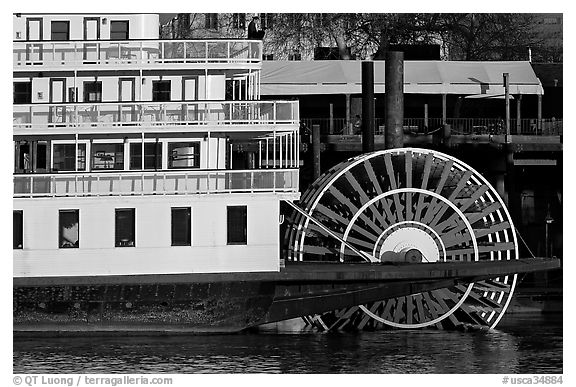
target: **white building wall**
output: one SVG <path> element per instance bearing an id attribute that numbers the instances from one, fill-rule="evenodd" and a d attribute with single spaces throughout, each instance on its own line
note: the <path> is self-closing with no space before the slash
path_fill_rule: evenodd
<path id="1" fill-rule="evenodd" d="M 131 274 L 175 273 L 207 273 L 249 271 L 279 271 L 279 195 L 269 194 L 220 194 L 216 195 L 181 196 L 130 197 L 14 199 L 14 209 L 24 211 L 24 250 L 14 250 L 14 276 L 126 275 Z M 58 249 L 58 209 L 79 209 L 80 225 L 80 248 Z M 136 218 L 136 247 L 114 247 L 114 216 L 116 208 L 135 208 Z M 192 217 L 192 246 L 171 246 L 171 207 L 191 207 Z M 227 205 L 247 205 L 247 245 L 227 245 Z"/>

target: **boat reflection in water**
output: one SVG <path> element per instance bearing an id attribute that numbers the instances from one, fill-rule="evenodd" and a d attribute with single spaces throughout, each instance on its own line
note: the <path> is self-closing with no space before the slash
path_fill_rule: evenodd
<path id="1" fill-rule="evenodd" d="M 428 330 L 403 330 L 349 333 L 335 333 L 323 334 L 306 331 L 280 331 L 269 329 L 244 334 L 176 337 L 133 337 L 42 339 L 15 339 L 14 344 L 14 373 L 65 373 L 265 373 L 428 373 L 443 374 L 452 373 L 513 374 L 563 373 L 562 334 L 562 315 L 509 315 L 504 318 L 497 329 L 489 332 L 463 332 Z"/>

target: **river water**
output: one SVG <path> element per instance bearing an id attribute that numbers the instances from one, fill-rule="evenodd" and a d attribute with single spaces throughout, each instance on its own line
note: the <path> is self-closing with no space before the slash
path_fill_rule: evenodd
<path id="1" fill-rule="evenodd" d="M 485 332 L 462 332 L 427 330 L 344 333 L 279 332 L 271 330 L 231 335 L 192 336 L 180 337 L 143 337 L 14 339 L 13 362 L 14 373 L 173 373 L 181 374 L 194 373 L 390 373 L 398 374 L 419 373 L 450 374 L 454 373 L 511 374 L 540 374 L 563 373 L 563 340 L 562 315 L 538 315 L 511 315 L 504 318 L 496 330 Z"/>

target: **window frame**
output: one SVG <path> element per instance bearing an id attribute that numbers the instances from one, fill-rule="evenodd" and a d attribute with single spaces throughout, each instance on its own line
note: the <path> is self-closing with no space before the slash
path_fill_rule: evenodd
<path id="1" fill-rule="evenodd" d="M 142 141 L 128 141 L 128 149 L 129 155 L 128 166 L 128 170 L 162 170 L 164 151 L 163 142 L 152 140 L 144 140 L 144 169 L 142 169 L 142 153 L 134 154 L 133 149 L 134 148 L 141 152 Z M 147 160 L 151 160 L 149 159 L 156 160 L 156 165 L 151 167 L 147 166 Z M 154 154 L 147 153 L 147 147 L 149 148 L 154 144 Z M 139 157 L 136 161 L 135 157 Z"/>
<path id="2" fill-rule="evenodd" d="M 129 40 L 130 25 L 129 20 L 111 20 L 110 23 L 110 40 L 116 41 L 123 40 Z M 124 30 L 120 31 L 113 31 L 113 26 L 116 25 L 121 25 L 119 24 L 125 25 L 125 32 Z M 113 37 L 113 34 L 117 34 L 120 33 L 125 33 L 125 38 L 119 38 Z"/>
<path id="3" fill-rule="evenodd" d="M 171 207 L 171 246 L 192 246 L 192 211 L 191 207 Z M 176 225 L 175 222 L 175 213 L 180 211 L 186 211 L 186 222 L 185 227 L 187 228 L 186 239 L 184 242 L 176 241 L 175 234 Z"/>
<path id="4" fill-rule="evenodd" d="M 69 41 L 70 39 L 70 21 L 68 20 L 52 20 L 50 24 L 50 29 L 51 27 L 50 33 L 51 41 Z M 66 31 L 55 31 L 55 30 L 54 26 L 58 23 L 60 23 L 60 25 L 65 25 L 66 27 Z M 55 38 L 55 34 L 59 35 L 60 34 L 65 34 L 65 39 L 59 38 L 61 37 Z"/>
<path id="5" fill-rule="evenodd" d="M 226 223 L 227 245 L 247 245 L 248 239 L 248 216 L 247 205 L 231 205 L 226 207 Z M 238 230 L 233 226 L 240 226 L 243 230 L 241 238 L 236 238 L 236 233 Z M 234 219 L 232 218 L 233 212 L 241 209 L 240 217 Z"/>
<path id="6" fill-rule="evenodd" d="M 102 81 L 84 81 L 83 84 L 83 102 L 94 103 L 101 103 L 102 101 Z M 92 91 L 87 91 L 87 86 L 90 85 L 95 85 L 99 87 L 95 88 L 100 90 Z M 93 93 L 94 94 L 96 98 L 92 99 L 89 95 Z"/>
<path id="7" fill-rule="evenodd" d="M 24 247 L 24 225 L 23 210 L 13 210 L 13 249 L 18 250 L 22 250 Z M 17 227 L 15 215 L 19 214 L 19 227 Z M 20 244 L 15 244 L 17 240 Z"/>
<path id="8" fill-rule="evenodd" d="M 106 171 L 111 170 L 120 171 L 125 170 L 126 158 L 126 148 L 124 142 L 121 140 L 103 140 L 98 141 L 93 141 L 92 144 L 89 155 L 90 159 L 90 171 Z M 117 147 L 114 153 L 114 157 L 113 162 L 111 168 L 103 168 L 98 166 L 95 162 L 95 153 L 99 147 L 106 146 L 110 146 L 110 144 Z M 116 158 L 119 153 L 122 157 L 121 160 L 117 161 Z M 106 161 L 104 161 L 104 165 L 106 165 Z M 105 151 L 103 152 L 110 153 Z"/>
<path id="9" fill-rule="evenodd" d="M 179 141 L 168 141 L 166 147 L 167 169 L 201 169 L 201 140 L 190 140 L 182 139 Z M 194 166 L 173 166 L 174 159 L 172 155 L 175 150 L 170 148 L 175 144 L 190 145 L 195 149 L 195 153 L 193 155 Z M 189 159 L 191 157 L 186 157 Z"/>
<path id="10" fill-rule="evenodd" d="M 90 153 L 88 140 L 81 140 L 77 142 L 78 146 L 76 153 L 77 158 L 76 162 L 78 166 L 77 171 L 88 171 L 88 167 L 87 158 Z M 62 172 L 72 172 L 76 171 L 76 168 L 70 169 L 57 169 L 55 166 L 56 146 L 74 146 L 76 142 L 65 140 L 53 140 L 50 144 L 50 170 L 57 173 Z M 83 146 L 84 150 L 84 154 L 82 157 L 80 150 Z M 85 167 L 81 168 L 82 161 L 84 166 Z"/>
<path id="11" fill-rule="evenodd" d="M 152 102 L 170 102 L 171 100 L 172 84 L 171 80 L 153 80 L 152 83 Z M 167 84 L 169 89 L 165 90 L 155 90 L 156 85 Z M 159 98 L 159 96 L 163 96 L 164 94 L 166 99 Z"/>
<path id="12" fill-rule="evenodd" d="M 13 104 L 32 104 L 32 83 L 30 80 L 25 82 L 13 82 Z M 26 86 L 27 90 L 23 91 L 19 90 L 15 90 L 20 86 L 24 85 Z M 21 98 L 24 96 L 25 98 Z"/>
<path id="13" fill-rule="evenodd" d="M 219 22 L 218 13 L 205 13 L 205 29 L 216 30 L 218 30 L 218 26 Z"/>
<path id="14" fill-rule="evenodd" d="M 123 248 L 126 247 L 136 247 L 136 208 L 115 208 L 114 237 L 115 243 L 115 247 Z M 131 216 L 123 219 L 130 219 L 131 225 L 129 222 L 128 226 L 129 230 L 119 230 L 119 223 L 119 215 L 121 214 L 131 214 Z M 129 237 L 128 239 L 120 239 L 124 236 L 124 232 Z"/>
<path id="15" fill-rule="evenodd" d="M 80 246 L 80 209 L 59 209 L 58 224 L 59 235 L 58 238 L 58 249 L 79 248 Z M 77 236 L 77 240 L 76 244 L 67 245 L 69 246 L 64 245 L 63 231 L 63 227 L 62 220 L 62 214 L 66 213 L 76 213 Z"/>

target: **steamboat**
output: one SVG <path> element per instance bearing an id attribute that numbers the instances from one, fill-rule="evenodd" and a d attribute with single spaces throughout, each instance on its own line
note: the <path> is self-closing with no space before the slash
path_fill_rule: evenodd
<path id="1" fill-rule="evenodd" d="M 300 144 L 298 101 L 260 100 L 259 90 L 262 62 L 262 41 L 237 39 L 159 40 L 159 16 L 150 14 L 49 15 L 17 14 L 13 16 L 13 65 L 14 81 L 13 318 L 15 335 L 109 334 L 231 332 L 269 322 L 298 317 L 321 329 L 394 327 L 398 328 L 496 326 L 511 300 L 518 273 L 555 268 L 559 263 L 547 259 L 519 260 L 515 229 L 505 206 L 489 183 L 469 166 L 448 155 L 425 149 L 403 148 L 360 155 L 330 169 L 301 195 L 299 188 Z"/>

